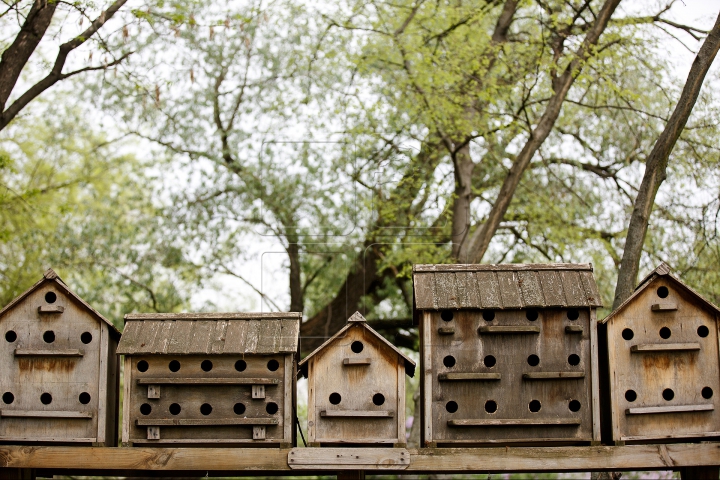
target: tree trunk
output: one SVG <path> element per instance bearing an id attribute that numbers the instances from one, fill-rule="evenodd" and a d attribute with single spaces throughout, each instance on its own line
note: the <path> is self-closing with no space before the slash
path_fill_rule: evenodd
<path id="1" fill-rule="evenodd" d="M 580 73 L 584 63 L 591 55 L 611 17 L 621 0 L 607 0 L 598 13 L 595 21 L 575 55 L 575 59 L 569 64 L 561 76 L 554 79 L 553 84 L 554 92 L 540 120 L 521 151 L 516 158 L 504 182 L 488 217 L 484 224 L 477 228 L 460 252 L 460 257 L 471 263 L 480 263 L 508 208 L 523 174 L 534 155 L 544 142 L 551 132 L 559 115 L 563 103 L 574 81 Z"/>
<path id="2" fill-rule="evenodd" d="M 452 212 L 452 257 L 457 260 L 461 247 L 469 233 L 470 223 L 470 204 L 472 200 L 472 173 L 475 166 L 470 155 L 470 144 L 468 142 L 453 154 L 453 158 L 455 182 L 455 187 Z"/>
<path id="3" fill-rule="evenodd" d="M 11 45 L 5 50 L 0 58 L 0 114 L 4 111 L 8 99 L 25 65 L 48 29 L 55 12 L 58 2 L 45 0 L 35 0 L 18 34 Z"/>
<path id="4" fill-rule="evenodd" d="M 295 237 L 287 247 L 287 251 L 290 263 L 289 275 L 290 295 L 290 312 L 303 312 L 304 302 L 301 273 L 301 268 L 299 254 L 299 245 Z M 288 239 L 289 243 L 291 240 L 289 237 Z"/>
<path id="5" fill-rule="evenodd" d="M 658 189 L 667 176 L 667 167 L 669 156 L 685 126 L 695 104 L 705 77 L 720 47 L 720 16 L 719 14 L 714 26 L 705 40 L 694 61 L 677 105 L 665 128 L 647 159 L 644 176 L 636 198 L 628 229 L 623 255 L 620 266 L 613 304 L 613 310 L 620 306 L 633 292 L 637 279 L 640 260 L 650 217 Z"/>

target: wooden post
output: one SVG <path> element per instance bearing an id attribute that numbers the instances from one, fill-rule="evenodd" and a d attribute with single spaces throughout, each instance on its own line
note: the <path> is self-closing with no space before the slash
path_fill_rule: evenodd
<path id="1" fill-rule="evenodd" d="M 365 480 L 365 471 L 361 470 L 342 470 L 337 472 L 337 480 Z"/>
<path id="2" fill-rule="evenodd" d="M 705 467 L 686 467 L 680 469 L 681 480 L 718 480 L 720 477 L 720 468 L 716 467 Z"/>
<path id="3" fill-rule="evenodd" d="M 0 468 L 0 480 L 35 480 L 36 478 L 35 470 L 33 469 L 4 468 Z"/>

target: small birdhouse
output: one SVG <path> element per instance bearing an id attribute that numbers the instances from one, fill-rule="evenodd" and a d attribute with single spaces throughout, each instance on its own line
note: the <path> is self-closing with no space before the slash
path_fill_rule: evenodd
<path id="1" fill-rule="evenodd" d="M 216 445 L 229 445 L 289 447 L 294 444 L 295 387 L 296 383 L 295 357 L 298 345 L 300 313 L 190 313 L 186 314 L 131 314 L 125 316 L 125 329 L 117 352 L 124 355 L 124 392 L 122 440 L 124 444 Z"/>
<path id="2" fill-rule="evenodd" d="M 596 307 L 602 306 L 590 264 L 544 264 L 540 265 L 415 265 L 413 269 L 415 317 L 420 326 L 423 409 L 421 431 L 424 446 L 457 446 L 511 444 L 585 443 L 600 441 L 596 323 Z"/>
<path id="3" fill-rule="evenodd" d="M 608 403 L 611 407 L 612 439 L 616 442 L 643 442 L 658 440 L 694 439 L 720 436 L 720 413 L 717 396 L 720 392 L 720 376 L 718 342 L 718 324 L 720 310 L 670 273 L 670 267 L 664 262 L 640 283 L 631 297 L 601 322 L 601 333 L 607 337 L 607 364 L 609 375 Z"/>
<path id="4" fill-rule="evenodd" d="M 310 446 L 388 444 L 404 447 L 406 443 L 405 426 L 405 375 L 414 376 L 415 363 L 370 327 L 360 313 L 356 312 L 350 317 L 346 326 L 303 360 L 299 365 L 301 374 L 308 378 L 308 433 Z"/>
<path id="5" fill-rule="evenodd" d="M 53 270 L 49 268 L 40 281 L 0 311 L 0 329 L 2 336 L 0 351 L 0 395 L 0 442 L 69 443 L 116 446 L 119 379 L 119 364 L 115 353 L 120 333 L 111 323 L 68 288 Z"/>

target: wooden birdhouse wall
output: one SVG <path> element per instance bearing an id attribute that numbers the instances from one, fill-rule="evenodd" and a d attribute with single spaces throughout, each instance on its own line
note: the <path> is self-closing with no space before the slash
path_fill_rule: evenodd
<path id="1" fill-rule="evenodd" d="M 372 333 L 360 324 L 345 332 L 308 361 L 309 394 L 308 405 L 308 437 L 311 444 L 355 443 L 362 444 L 387 443 L 394 444 L 405 444 L 405 368 L 403 360 Z"/>
<path id="2" fill-rule="evenodd" d="M 119 367 L 115 353 L 117 340 L 106 323 L 99 319 L 55 281 L 47 280 L 38 285 L 16 304 L 0 316 L 0 396 L 0 441 L 81 443 L 113 446 L 117 444 L 117 419 Z"/>
<path id="3" fill-rule="evenodd" d="M 613 440 L 629 442 L 656 439 L 675 439 L 720 436 L 720 414 L 718 400 L 720 385 L 717 314 L 700 299 L 667 275 L 659 275 L 641 288 L 638 294 L 611 317 L 607 324 L 609 368 L 610 374 Z"/>

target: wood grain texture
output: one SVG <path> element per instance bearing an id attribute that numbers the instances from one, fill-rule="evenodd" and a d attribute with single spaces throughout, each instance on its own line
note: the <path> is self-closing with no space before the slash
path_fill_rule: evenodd
<path id="1" fill-rule="evenodd" d="M 287 463 L 292 470 L 310 470 L 331 468 L 336 469 L 368 469 L 377 470 L 388 469 L 399 470 L 406 469 L 411 463 L 409 452 L 403 448 L 356 448 L 352 449 L 342 448 L 325 448 L 321 449 L 295 448 L 288 453 Z"/>
<path id="2" fill-rule="evenodd" d="M 692 351 L 696 351 L 700 350 L 700 343 L 665 343 L 639 344 L 633 345 L 629 350 L 634 353 L 657 352 L 671 352 Z"/>
<path id="3" fill-rule="evenodd" d="M 694 412 L 714 411 L 714 405 L 710 404 L 700 404 L 698 405 L 678 405 L 670 406 L 648 407 L 639 407 L 626 409 L 626 415 L 656 414 L 669 413 Z"/>
<path id="4" fill-rule="evenodd" d="M 494 426 L 506 426 L 510 427 L 523 426 L 542 426 L 565 425 L 580 425 L 580 419 L 567 418 L 565 419 L 457 419 L 448 421 L 448 426 L 463 427 Z"/>

